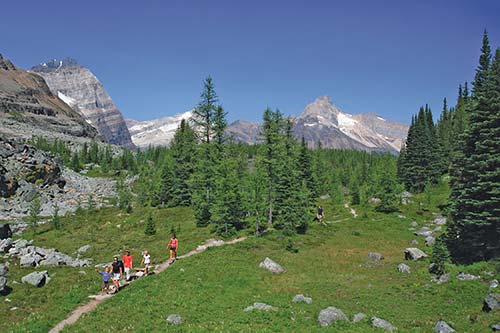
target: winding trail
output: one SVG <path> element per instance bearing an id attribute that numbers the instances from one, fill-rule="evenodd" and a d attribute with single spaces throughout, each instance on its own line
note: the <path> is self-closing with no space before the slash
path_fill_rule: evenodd
<path id="1" fill-rule="evenodd" d="M 59 332 L 67 325 L 73 324 L 84 314 L 94 310 L 97 306 L 99 304 L 115 295 L 114 293 L 110 295 L 92 295 L 88 297 L 93 299 L 87 303 L 76 308 L 67 318 L 60 322 L 48 332 L 51 333 L 55 333 Z M 224 245 L 231 245 L 243 241 L 248 237 L 241 237 L 225 242 L 221 240 L 211 239 L 207 240 L 201 245 L 200 245 L 195 249 L 177 258 L 178 259 L 183 259 L 203 252 L 210 247 L 216 247 Z M 168 260 L 154 267 L 155 268 L 154 273 L 158 274 L 166 270 L 171 264 Z M 127 285 L 131 284 L 136 280 L 132 280 Z"/>

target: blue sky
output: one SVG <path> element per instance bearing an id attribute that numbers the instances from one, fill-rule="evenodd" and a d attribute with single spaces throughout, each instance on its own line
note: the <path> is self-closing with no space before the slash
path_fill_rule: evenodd
<path id="1" fill-rule="evenodd" d="M 487 29 L 493 47 L 500 47 L 500 0 L 454 1 L 423 0 L 417 1 L 304 1 L 286 0 L 280 1 L 191 0 L 102 1 L 25 1 L 3 2 L 0 9 L 0 51 L 17 65 L 25 69 L 51 58 L 73 57 L 94 72 L 101 81 L 125 117 L 145 120 L 174 114 L 191 109 L 199 100 L 203 79 L 212 74 L 218 94 L 231 122 L 237 119 L 259 121 L 266 106 L 278 108 L 286 114 L 297 115 L 318 96 L 327 95 L 348 113 L 374 112 L 388 119 L 408 123 L 421 104 L 429 103 L 435 114 L 439 114 L 443 96 L 454 102 L 459 83 L 473 78 L 479 55 L 483 30 Z"/>

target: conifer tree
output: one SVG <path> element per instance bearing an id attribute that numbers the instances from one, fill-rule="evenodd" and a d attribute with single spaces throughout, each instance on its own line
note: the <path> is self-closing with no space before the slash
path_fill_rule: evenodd
<path id="1" fill-rule="evenodd" d="M 451 220 L 447 233 L 447 245 L 454 261 L 460 263 L 468 263 L 500 257 L 500 195 L 498 190 L 500 186 L 500 135 L 500 51 L 497 50 L 492 63 L 488 38 L 485 33 L 474 84 L 472 105 L 470 109 L 468 126 L 463 139 L 462 156 L 462 163 L 454 166 L 459 169 L 453 179 L 450 199 L 451 207 Z"/>
<path id="2" fill-rule="evenodd" d="M 205 79 L 204 86 L 201 96 L 201 100 L 196 108 L 195 108 L 191 119 L 194 124 L 194 128 L 198 131 L 200 141 L 209 145 L 214 133 L 214 119 L 218 108 L 217 107 L 218 98 L 214 86 L 212 78 L 210 76 Z"/>
<path id="3" fill-rule="evenodd" d="M 54 229 L 57 230 L 61 229 L 62 225 L 61 226 L 61 221 L 59 215 L 59 207 L 56 202 L 53 206 L 53 215 L 51 219 L 51 223 Z"/>
<path id="4" fill-rule="evenodd" d="M 41 211 L 41 199 L 39 194 L 37 193 L 30 203 L 29 214 L 29 220 L 34 233 L 36 233 L 37 228 L 40 217 L 39 215 Z"/>
<path id="5" fill-rule="evenodd" d="M 145 235 L 151 236 L 156 234 L 156 230 L 154 222 L 152 216 L 151 212 L 149 212 L 148 215 L 146 222 L 146 226 L 145 231 L 144 230 Z"/>

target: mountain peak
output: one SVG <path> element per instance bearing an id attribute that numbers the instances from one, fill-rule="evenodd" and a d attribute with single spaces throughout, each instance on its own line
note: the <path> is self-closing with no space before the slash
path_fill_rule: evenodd
<path id="1" fill-rule="evenodd" d="M 12 62 L 11 62 L 6 58 L 1 55 L 3 54 L 0 54 L 0 69 L 9 70 L 16 70 L 16 68 L 13 64 Z"/>
<path id="2" fill-rule="evenodd" d="M 67 57 L 63 59 L 52 59 L 44 63 L 42 63 L 38 65 L 31 68 L 31 70 L 38 72 L 51 72 L 56 71 L 62 68 L 75 67 L 81 67 L 76 60 L 72 58 Z"/>
<path id="3" fill-rule="evenodd" d="M 298 118 L 300 119 L 307 118 L 324 118 L 329 119 L 336 122 L 336 118 L 339 113 L 342 113 L 342 111 L 334 105 L 330 97 L 328 96 L 321 96 L 316 98 L 313 102 L 307 105 L 305 109 L 302 113 Z"/>

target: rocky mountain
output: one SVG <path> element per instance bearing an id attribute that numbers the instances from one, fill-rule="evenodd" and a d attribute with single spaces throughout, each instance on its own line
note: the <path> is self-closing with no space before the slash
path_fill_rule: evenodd
<path id="1" fill-rule="evenodd" d="M 175 115 L 148 121 L 139 121 L 131 119 L 126 119 L 126 125 L 127 125 L 132 138 L 133 143 L 140 148 L 146 148 L 149 146 L 168 146 L 174 135 L 174 134 L 182 119 L 189 119 L 192 115 L 192 111 L 189 111 Z"/>
<path id="2" fill-rule="evenodd" d="M 74 138 L 97 138 L 98 134 L 96 130 L 83 119 L 80 114 L 71 109 L 65 102 L 52 93 L 42 77 L 36 74 L 27 72 L 15 66 L 12 62 L 0 55 L 0 136 L 19 139 L 28 139 L 33 136 L 56 137 L 66 136 Z"/>
<path id="3" fill-rule="evenodd" d="M 408 126 L 383 119 L 374 113 L 364 113 L 356 115 L 345 113 L 333 104 L 330 97 L 318 97 L 314 102 L 310 103 L 298 117 L 294 117 L 294 132 L 298 138 L 304 137 L 310 147 L 315 147 L 320 140 L 324 148 L 349 149 L 398 153 L 405 138 L 408 130 Z M 139 147 L 146 148 L 149 144 L 156 145 L 168 145 L 181 120 L 191 117 L 191 111 L 174 116 L 143 122 L 127 119 L 127 125 L 132 135 L 133 142 Z M 238 120 L 228 126 L 226 132 L 233 141 L 253 144 L 258 141 L 261 125 L 258 123 Z"/>
<path id="4" fill-rule="evenodd" d="M 97 129 L 106 142 L 129 148 L 134 148 L 129 132 L 122 115 L 114 103 L 102 84 L 91 71 L 84 67 L 79 65 L 75 60 L 68 58 L 61 60 L 55 59 L 32 68 L 31 71 L 38 74 L 44 78 L 51 91 L 84 117 L 89 123 Z"/>
<path id="5" fill-rule="evenodd" d="M 319 140 L 326 147 L 341 149 L 352 149 L 368 151 L 383 151 L 387 152 L 398 153 L 401 147 L 402 141 L 405 139 L 408 128 L 406 125 L 399 124 L 387 121 L 382 118 L 372 114 L 351 115 L 344 112 L 334 105 L 329 97 L 325 96 L 318 98 L 307 106 L 302 114 L 296 118 L 294 129 L 295 134 L 299 137 L 304 137 L 310 146 L 315 146 Z"/>

